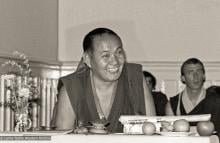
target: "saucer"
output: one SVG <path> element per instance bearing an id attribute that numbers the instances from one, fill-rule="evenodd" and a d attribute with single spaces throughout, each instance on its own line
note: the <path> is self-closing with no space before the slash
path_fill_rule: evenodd
<path id="1" fill-rule="evenodd" d="M 90 131 L 88 132 L 95 134 L 108 134 L 108 131 L 101 129 L 92 128 L 88 130 Z"/>

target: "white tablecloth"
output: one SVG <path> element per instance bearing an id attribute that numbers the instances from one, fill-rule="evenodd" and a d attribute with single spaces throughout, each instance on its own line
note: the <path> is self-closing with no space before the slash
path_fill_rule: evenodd
<path id="1" fill-rule="evenodd" d="M 30 143 L 32 142 L 53 143 L 219 143 L 218 138 L 217 136 L 206 137 L 194 136 L 183 136 L 179 137 L 171 136 L 165 136 L 155 135 L 151 136 L 143 135 L 128 135 L 118 134 L 98 135 L 91 135 L 67 134 L 68 135 L 60 134 L 40 134 L 36 134 L 32 133 L 28 134 L 28 133 L 23 134 L 21 133 L 17 134 L 17 133 L 10 134 L 4 133 L 0 133 L 0 142 L 3 141 L 7 141 L 7 136 L 9 140 L 11 138 L 10 143 L 14 142 L 18 142 L 21 143 L 26 142 Z M 47 140 L 38 140 L 38 138 L 40 139 L 44 139 L 45 135 Z M 19 142 L 19 138 L 20 136 L 20 140 Z"/>
<path id="2" fill-rule="evenodd" d="M 56 143 L 63 142 L 65 139 L 65 143 L 108 143 L 218 143 L 218 139 L 217 136 L 209 137 L 179 137 L 155 136 L 137 135 L 61 135 L 59 136 L 52 136 L 52 141 Z"/>

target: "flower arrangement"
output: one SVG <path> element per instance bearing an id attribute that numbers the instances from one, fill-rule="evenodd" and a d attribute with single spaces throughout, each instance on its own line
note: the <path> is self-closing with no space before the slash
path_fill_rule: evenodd
<path id="1" fill-rule="evenodd" d="M 0 106 L 4 106 L 9 107 L 14 111 L 16 115 L 17 116 L 14 121 L 19 123 L 19 125 L 16 125 L 15 130 L 20 131 L 25 131 L 25 129 L 24 128 L 30 125 L 30 119 L 32 107 L 31 103 L 36 102 L 38 102 L 38 99 L 34 98 L 38 94 L 38 90 L 33 78 L 32 77 L 31 73 L 32 71 L 29 64 L 29 61 L 26 55 L 22 53 L 16 51 L 12 53 L 15 58 L 16 59 L 14 59 L 6 61 L 2 66 L 6 69 L 6 79 L 8 80 L 7 85 L 7 90 L 11 91 L 10 92 L 10 95 L 4 103 L 0 103 Z M 21 115 L 26 115 L 24 116 Z"/>

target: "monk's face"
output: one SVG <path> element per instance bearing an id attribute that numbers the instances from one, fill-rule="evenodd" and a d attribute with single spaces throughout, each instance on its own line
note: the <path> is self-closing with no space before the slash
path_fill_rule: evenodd
<path id="1" fill-rule="evenodd" d="M 94 37 L 93 42 L 93 49 L 91 52 L 89 60 L 90 60 L 90 67 L 95 78 L 97 78 L 100 80 L 107 82 L 113 81 L 117 80 L 120 76 L 125 62 L 125 55 L 124 50 L 123 50 L 121 41 L 117 36 L 109 34 L 104 34 Z"/>

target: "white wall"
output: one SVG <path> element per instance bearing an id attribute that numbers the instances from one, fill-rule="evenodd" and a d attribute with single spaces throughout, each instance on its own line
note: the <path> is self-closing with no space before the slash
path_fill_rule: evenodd
<path id="1" fill-rule="evenodd" d="M 64 66 L 62 75 L 75 69 L 77 61 L 80 59 L 82 52 L 82 39 L 87 32 L 96 27 L 109 27 L 116 31 L 122 38 L 127 55 L 129 61 L 135 61 L 144 65 L 144 69 L 150 71 L 157 77 L 158 81 L 157 89 L 162 90 L 170 96 L 174 95 L 179 89 L 179 68 L 182 61 L 189 57 L 194 56 L 199 58 L 206 63 L 207 71 L 207 84 L 220 84 L 219 76 L 220 70 L 220 0 L 0 0 L 0 56 L 9 55 L 12 51 L 17 50 L 25 53 L 33 60 L 47 62 L 60 60 Z M 56 77 L 59 76 L 60 67 L 56 68 Z M 47 76 L 52 76 L 50 72 Z"/>
<path id="2" fill-rule="evenodd" d="M 58 50 L 58 0 L 0 0 L 0 56 L 6 56 L 11 55 L 12 51 L 16 50 L 24 53 L 28 55 L 33 60 L 48 62 L 55 61 L 57 60 Z"/>
<path id="3" fill-rule="evenodd" d="M 116 31 L 122 38 L 124 43 L 124 47 L 127 52 L 128 61 L 182 61 L 189 57 L 195 56 L 204 61 L 220 61 L 220 9 L 220 0 L 90 0 L 59 0 L 59 40 L 58 59 L 61 61 L 77 61 L 80 59 L 82 52 L 82 46 L 81 46 L 83 37 L 86 33 L 95 27 L 109 27 Z"/>

